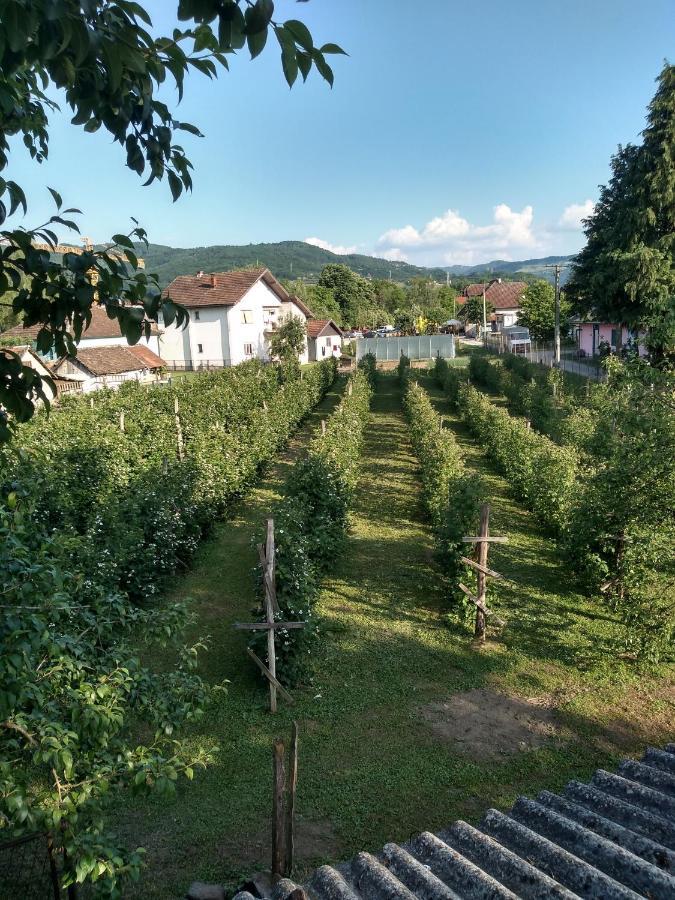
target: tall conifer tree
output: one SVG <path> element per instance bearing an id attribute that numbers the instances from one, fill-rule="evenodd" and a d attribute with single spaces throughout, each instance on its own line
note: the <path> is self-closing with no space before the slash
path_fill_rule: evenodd
<path id="1" fill-rule="evenodd" d="M 621 147 L 612 160 L 612 176 L 608 184 L 601 187 L 599 200 L 585 227 L 587 244 L 578 257 L 567 291 L 579 310 L 606 320 L 648 330 L 648 346 L 657 359 L 675 355 L 675 66 L 666 63 L 658 79 L 658 89 L 651 103 L 641 145 Z"/>

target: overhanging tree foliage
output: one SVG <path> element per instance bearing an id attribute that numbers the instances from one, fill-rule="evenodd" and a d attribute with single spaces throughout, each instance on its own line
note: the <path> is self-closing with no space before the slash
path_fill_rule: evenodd
<path id="1" fill-rule="evenodd" d="M 177 19 L 185 26 L 175 28 L 170 36 L 155 36 L 150 17 L 141 4 L 130 0 L 0 0 L 0 226 L 28 205 L 23 187 L 5 175 L 10 163 L 10 140 L 19 136 L 33 159 L 40 164 L 47 156 L 49 145 L 49 113 L 57 109 L 53 94 L 60 91 L 72 113 L 72 124 L 90 133 L 103 128 L 125 149 L 126 165 L 149 183 L 166 178 L 174 200 L 192 187 L 191 164 L 177 138 L 182 132 L 200 136 L 199 128 L 180 120 L 157 95 L 160 87 L 172 81 L 181 100 L 185 76 L 193 70 L 212 78 L 229 66 L 228 57 L 246 47 L 253 59 L 262 52 L 271 33 L 280 47 L 283 72 L 290 87 L 314 67 L 331 86 L 334 76 L 325 56 L 344 52 L 335 43 L 316 46 L 307 27 L 300 20 L 275 21 L 273 0 L 178 0 Z M 56 261 L 47 249 L 33 247 L 37 241 L 53 248 L 58 244 L 56 229 L 78 229 L 71 216 L 80 210 L 62 207 L 61 195 L 50 187 L 58 213 L 36 228 L 15 227 L 0 231 L 0 297 L 15 289 L 10 308 L 27 325 L 42 325 L 36 342 L 40 352 L 73 355 L 77 341 L 90 322 L 92 304 L 99 299 L 131 344 L 137 342 L 161 312 L 166 324 L 186 322 L 187 313 L 169 301 L 160 299 L 155 278 L 138 269 L 133 242 L 147 237 L 136 221 L 131 232 L 116 234 L 107 250 L 65 254 Z M 7 350 L 0 351 L 0 403 L 18 422 L 30 419 L 37 399 L 45 399 L 40 377 Z M 10 436 L 5 422 L 0 439 Z M 110 251 L 123 251 L 126 261 Z"/>
<path id="2" fill-rule="evenodd" d="M 608 321 L 648 330 L 648 346 L 657 359 L 672 356 L 675 351 L 675 66 L 666 63 L 659 77 L 657 92 L 650 105 L 647 124 L 641 145 L 621 147 L 612 160 L 612 176 L 608 184 L 602 187 L 594 212 L 586 222 L 587 245 L 579 255 L 566 289 L 578 310 Z"/>

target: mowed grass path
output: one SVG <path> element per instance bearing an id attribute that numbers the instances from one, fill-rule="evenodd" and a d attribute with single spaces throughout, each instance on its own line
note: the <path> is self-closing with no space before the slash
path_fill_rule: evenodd
<path id="1" fill-rule="evenodd" d="M 428 378 L 422 378 L 465 452 L 468 477 L 484 477 L 490 492 L 493 532 L 509 535 L 510 545 L 493 548 L 493 566 L 514 580 L 491 595 L 491 602 L 509 621 L 507 628 L 476 650 L 469 633 L 450 612 L 452 603 L 434 559 L 433 540 L 421 510 L 418 467 L 409 442 L 395 376 L 384 375 L 374 398 L 348 548 L 324 586 L 318 609 L 330 631 L 317 661 L 314 684 L 296 693 L 297 704 L 273 718 L 266 712 L 266 696 L 244 655 L 245 638 L 230 629 L 253 605 L 251 539 L 278 492 L 289 461 L 279 465 L 205 550 L 196 569 L 176 586 L 176 594 L 195 596 L 203 626 L 214 637 L 206 673 L 213 679 L 230 678 L 229 692 L 211 708 L 192 738 L 197 744 L 219 744 L 213 767 L 181 787 L 173 802 L 144 801 L 124 811 L 124 838 L 148 848 L 148 869 L 134 897 L 165 898 L 181 896 L 192 879 L 223 881 L 231 887 L 257 869 L 268 867 L 272 737 L 289 733 L 292 717 L 300 723 L 301 738 L 298 795 L 298 877 L 323 861 L 344 858 L 361 849 L 377 850 L 387 840 L 404 840 L 417 830 L 442 828 L 457 817 L 477 821 L 487 806 L 507 807 L 518 794 L 559 787 L 570 777 L 586 778 L 598 765 L 611 765 L 619 755 L 667 738 L 675 701 L 672 680 L 663 675 L 639 676 L 607 659 L 607 642 L 619 628 L 608 613 L 576 593 L 569 571 L 532 517 L 513 500 L 505 480 L 496 474 Z M 487 762 L 461 754 L 453 743 L 437 739 L 420 717 L 419 707 L 478 686 L 556 708 L 559 732 L 545 747 Z M 307 440 L 306 429 L 289 457 Z"/>

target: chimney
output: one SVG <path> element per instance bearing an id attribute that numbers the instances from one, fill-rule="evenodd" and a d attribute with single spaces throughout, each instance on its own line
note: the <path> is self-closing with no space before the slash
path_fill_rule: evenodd
<path id="1" fill-rule="evenodd" d="M 203 277 L 204 273 L 202 270 L 199 270 L 196 277 L 201 278 Z"/>
<path id="2" fill-rule="evenodd" d="M 213 273 L 211 273 L 210 278 L 210 284 L 211 288 L 215 288 L 216 286 L 216 275 Z"/>

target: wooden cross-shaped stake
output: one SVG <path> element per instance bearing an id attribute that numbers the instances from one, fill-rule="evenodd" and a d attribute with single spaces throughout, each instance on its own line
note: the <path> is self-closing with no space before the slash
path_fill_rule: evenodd
<path id="1" fill-rule="evenodd" d="M 476 595 L 462 583 L 458 584 L 460 588 L 476 606 L 475 637 L 481 641 L 485 641 L 485 633 L 486 617 L 491 616 L 500 625 L 506 625 L 505 621 L 497 616 L 486 606 L 487 580 L 488 576 L 499 579 L 504 578 L 501 574 L 487 567 L 488 555 L 490 543 L 508 543 L 507 537 L 489 536 L 489 520 L 490 508 L 488 503 L 481 505 L 480 522 L 480 534 L 476 536 L 466 536 L 461 539 L 466 543 L 477 544 L 477 560 L 470 559 L 462 555 L 461 561 L 477 571 L 477 586 Z"/>
<path id="2" fill-rule="evenodd" d="M 264 664 L 251 648 L 247 648 L 247 652 L 269 681 L 270 691 L 270 712 L 277 713 L 277 690 L 290 703 L 294 702 L 293 698 L 276 677 L 276 662 L 275 631 L 282 629 L 296 629 L 304 627 L 307 621 L 285 622 L 275 621 L 274 616 L 279 610 L 276 595 L 275 566 L 274 522 L 271 518 L 267 523 L 267 532 L 265 548 L 261 543 L 257 548 L 263 571 L 265 622 L 243 623 L 234 623 L 237 630 L 266 630 L 268 637 L 268 667 Z"/>

